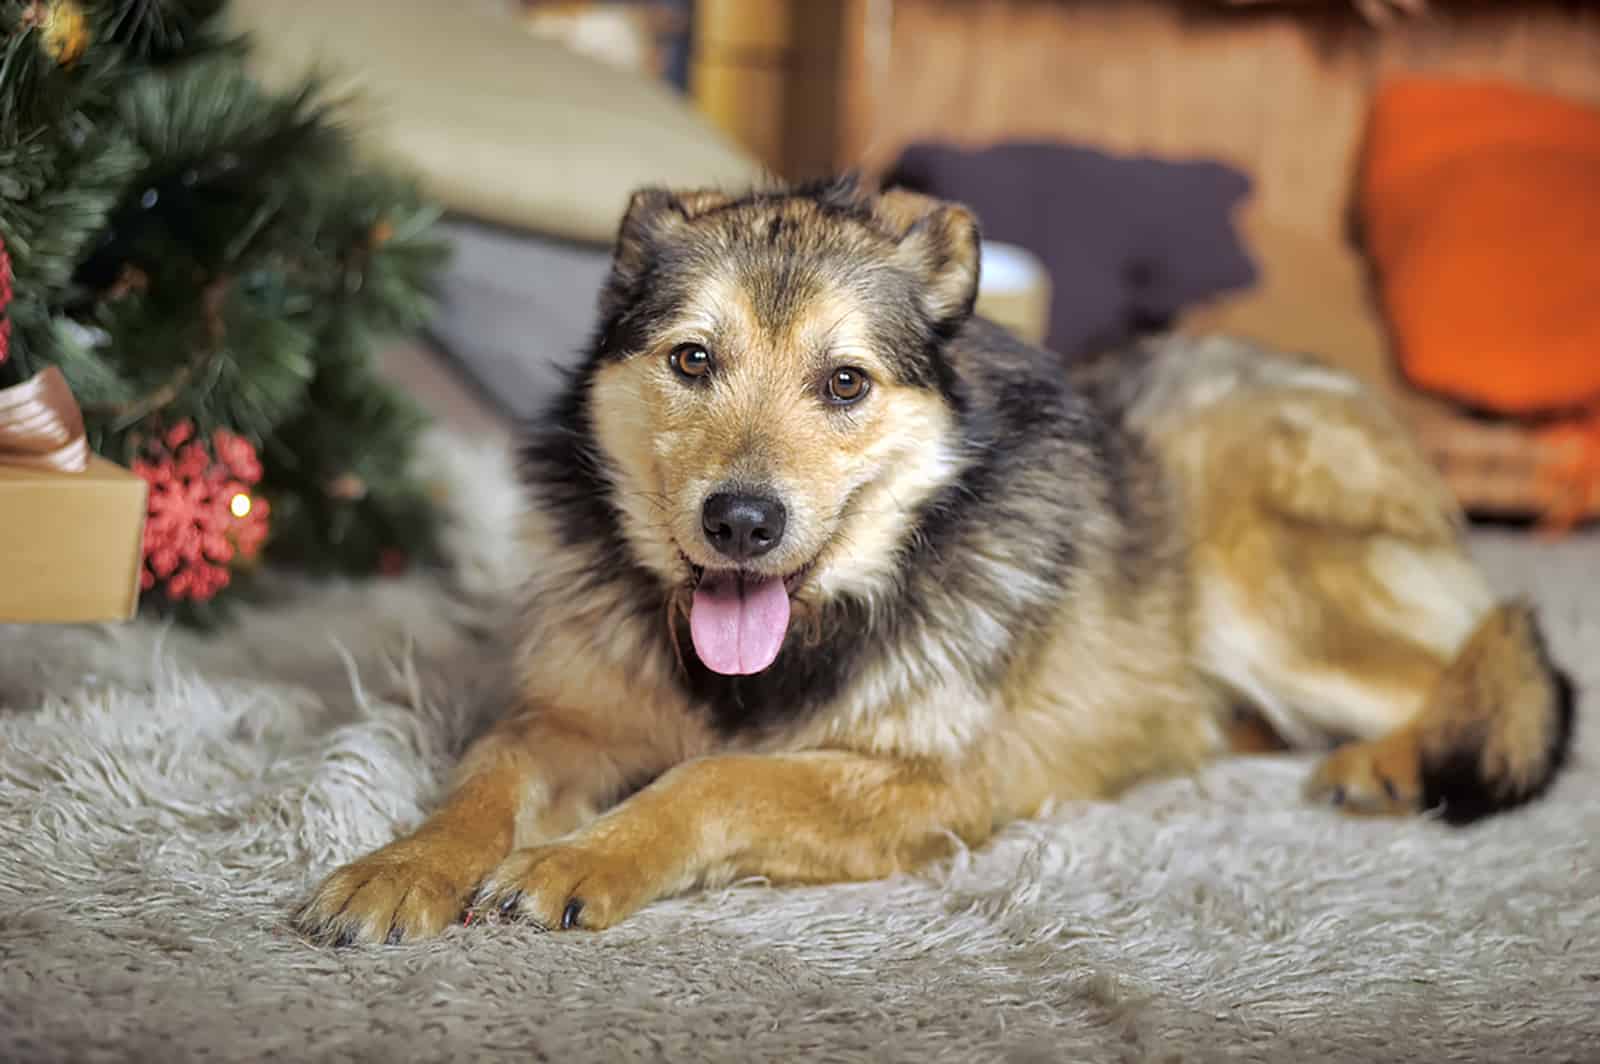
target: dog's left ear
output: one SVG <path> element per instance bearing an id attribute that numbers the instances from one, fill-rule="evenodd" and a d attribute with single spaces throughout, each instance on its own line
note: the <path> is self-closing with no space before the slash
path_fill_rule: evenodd
<path id="1" fill-rule="evenodd" d="M 900 233 L 895 260 L 922 283 L 925 313 L 942 329 L 954 328 L 971 315 L 977 296 L 980 274 L 980 229 L 975 215 L 962 205 L 902 189 L 891 189 L 877 196 L 873 212 L 891 233 Z"/>

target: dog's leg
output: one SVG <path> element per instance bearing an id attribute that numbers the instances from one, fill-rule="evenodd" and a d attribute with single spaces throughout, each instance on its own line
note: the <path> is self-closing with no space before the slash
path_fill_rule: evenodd
<path id="1" fill-rule="evenodd" d="M 620 793 L 634 768 L 617 748 L 596 742 L 579 729 L 549 717 L 530 714 L 504 721 L 469 750 L 458 771 L 458 782 L 443 805 L 412 833 L 336 871 L 326 879 L 294 918 L 300 930 L 315 940 L 340 945 L 362 942 L 399 942 L 434 936 L 461 916 L 475 888 L 515 846 L 556 837 L 593 818 L 600 806 Z"/>
<path id="2" fill-rule="evenodd" d="M 1420 712 L 1405 724 L 1381 735 L 1342 746 L 1325 759 L 1308 782 L 1308 794 L 1358 812 L 1393 814 L 1421 809 L 1436 810 L 1448 821 L 1462 823 L 1517 805 L 1537 795 L 1548 785 L 1565 760 L 1573 729 L 1574 693 L 1570 679 L 1548 659 L 1532 610 L 1526 603 L 1512 602 L 1490 611 L 1439 679 Z"/>
<path id="3" fill-rule="evenodd" d="M 1377 400 L 1352 387 L 1319 389 L 1262 388 L 1209 420 L 1199 419 L 1163 443 L 1175 470 L 1191 470 L 1188 496 L 1203 517 L 1194 552 L 1199 624 L 1195 640 L 1202 667 L 1230 689 L 1250 699 L 1293 746 L 1346 741 L 1313 772 L 1307 794 L 1354 813 L 1385 814 L 1438 811 L 1448 819 L 1465 821 L 1515 805 L 1540 792 L 1560 766 L 1571 736 L 1571 687 L 1545 654 L 1533 614 L 1524 604 L 1500 603 L 1462 541 L 1460 508 L 1414 441 Z M 1208 463 L 1182 462 L 1192 454 L 1209 455 Z"/>
<path id="4" fill-rule="evenodd" d="M 509 917 L 526 919 L 550 929 L 609 927 L 656 898 L 749 874 L 776 882 L 824 882 L 883 878 L 948 852 L 955 837 L 973 846 L 991 833 L 990 794 L 977 773 L 953 775 L 939 767 L 836 752 L 717 756 L 681 764 L 583 829 L 555 843 L 516 851 L 488 877 L 479 904 Z"/>

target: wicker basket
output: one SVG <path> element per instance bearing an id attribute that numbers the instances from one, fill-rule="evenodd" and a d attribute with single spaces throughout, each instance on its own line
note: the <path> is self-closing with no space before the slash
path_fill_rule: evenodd
<path id="1" fill-rule="evenodd" d="M 1600 517 L 1600 416 L 1539 425 L 1501 417 L 1473 416 L 1416 393 L 1401 393 L 1402 412 L 1465 510 L 1474 516 L 1533 520 L 1552 532 Z"/>

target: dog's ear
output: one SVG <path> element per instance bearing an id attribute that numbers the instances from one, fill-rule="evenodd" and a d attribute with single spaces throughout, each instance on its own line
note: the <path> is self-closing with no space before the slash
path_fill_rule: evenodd
<path id="1" fill-rule="evenodd" d="M 733 201 L 733 197 L 721 191 L 708 189 L 674 190 L 661 187 L 643 187 L 633 193 L 624 212 L 614 244 L 611 281 L 607 286 L 607 294 L 622 301 L 630 298 L 638 281 L 656 256 L 661 245 L 685 224 L 706 211 Z"/>
<path id="2" fill-rule="evenodd" d="M 678 226 L 687 221 L 674 194 L 666 188 L 646 187 L 633 192 L 625 210 L 613 246 L 610 270 L 598 298 L 598 320 L 594 343 L 598 353 L 608 356 L 632 346 L 636 339 L 624 326 L 630 306 L 634 303 L 657 255 L 661 243 Z"/>
<path id="3" fill-rule="evenodd" d="M 898 234 L 897 261 L 917 278 L 922 286 L 925 311 L 940 329 L 952 329 L 971 315 L 976 300 L 980 274 L 980 229 L 975 215 L 962 205 L 902 189 L 891 189 L 877 196 L 873 212 L 890 233 Z"/>
<path id="4" fill-rule="evenodd" d="M 665 188 L 645 186 L 632 194 L 623 215 L 614 244 L 611 283 L 606 287 L 618 290 L 617 294 L 624 297 L 647 268 L 660 241 L 671 234 L 672 230 L 688 220 L 677 193 Z"/>
<path id="5" fill-rule="evenodd" d="M 619 265 L 625 269 L 638 266 L 638 258 L 647 257 L 652 245 L 663 236 L 669 235 L 672 229 L 708 211 L 732 202 L 735 198 L 724 191 L 713 189 L 674 190 L 661 187 L 650 186 L 637 189 L 631 196 L 621 221 L 616 242 L 615 255 Z"/>

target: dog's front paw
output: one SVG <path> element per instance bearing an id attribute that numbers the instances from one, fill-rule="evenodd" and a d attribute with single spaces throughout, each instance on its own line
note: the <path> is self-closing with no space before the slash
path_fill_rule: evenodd
<path id="1" fill-rule="evenodd" d="M 437 936 L 460 916 L 475 883 L 462 880 L 462 863 L 448 848 L 407 841 L 396 843 L 332 872 L 294 916 L 295 927 L 314 941 L 337 946 L 379 942 L 395 944 Z"/>
<path id="2" fill-rule="evenodd" d="M 531 923 L 546 930 L 588 929 L 601 930 L 616 924 L 662 893 L 661 881 L 647 870 L 647 863 L 636 856 L 610 853 L 601 848 L 572 844 L 555 844 L 518 850 L 509 856 L 485 881 L 473 903 L 473 908 L 483 913 Z"/>
<path id="3" fill-rule="evenodd" d="M 1422 807 L 1421 758 L 1414 734 L 1407 729 L 1371 741 L 1348 743 L 1329 754 L 1314 771 L 1305 787 L 1309 800 L 1329 803 L 1353 814 L 1392 816 L 1417 813 Z"/>

